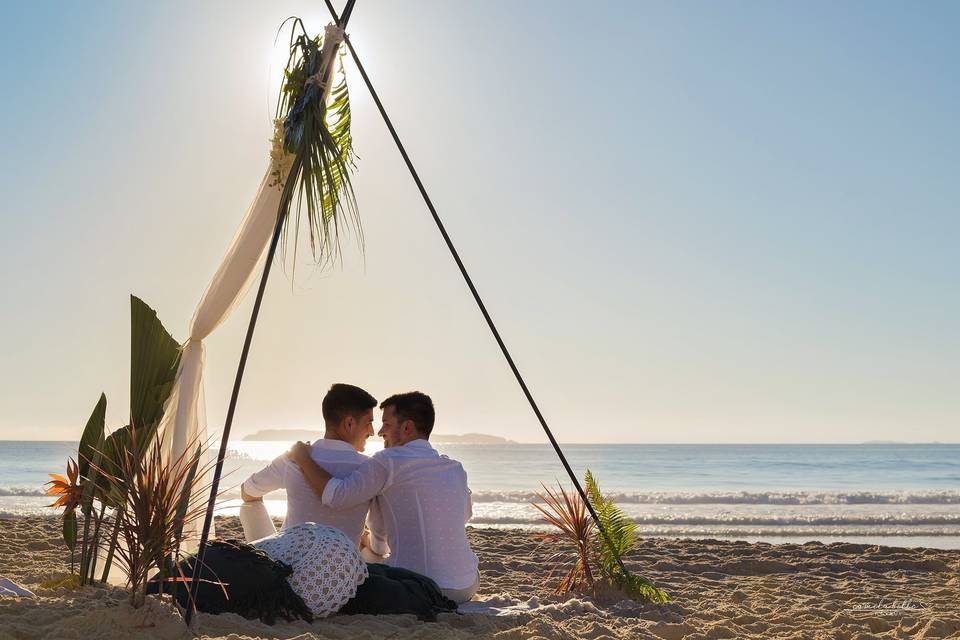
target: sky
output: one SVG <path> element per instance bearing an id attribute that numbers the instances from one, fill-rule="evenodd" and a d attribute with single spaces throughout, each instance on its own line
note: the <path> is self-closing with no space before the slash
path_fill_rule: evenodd
<path id="1" fill-rule="evenodd" d="M 960 263 L 957 259 L 960 152 L 957 2 L 609 2 L 414 0 L 405 3 L 359 0 L 348 30 L 459 251 L 540 407 L 561 442 L 761 442 L 960 441 Z M 145 299 L 179 341 L 260 182 L 266 164 L 280 55 L 273 42 L 282 20 L 296 14 L 316 33 L 328 22 L 322 2 L 1 3 L 0 8 L 0 296 L 0 439 L 77 439 L 101 391 L 108 395 L 108 427 L 125 424 L 129 390 L 129 293 Z M 317 428 L 323 394 L 332 382 L 358 383 L 379 398 L 416 388 L 434 397 L 438 433 L 485 432 L 528 443 L 545 439 L 434 226 L 352 63 L 347 63 L 358 165 L 354 180 L 365 235 L 365 253 L 348 240 L 340 269 L 273 273 L 259 320 L 234 424 L 236 438 L 263 428 Z M 222 424 L 253 299 L 252 294 L 206 342 L 205 401 L 211 432 Z"/>

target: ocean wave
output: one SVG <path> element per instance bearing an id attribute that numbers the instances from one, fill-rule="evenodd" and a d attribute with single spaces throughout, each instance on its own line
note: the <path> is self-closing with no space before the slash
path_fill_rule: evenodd
<path id="1" fill-rule="evenodd" d="M 271 462 L 273 458 L 268 458 L 265 456 L 261 456 L 242 451 L 236 449 L 228 448 L 224 454 L 224 460 L 256 461 Z M 215 459 L 218 452 L 218 449 L 211 447 L 209 451 Z"/>
<path id="2" fill-rule="evenodd" d="M 725 513 L 715 515 L 647 514 L 628 516 L 630 520 L 640 525 L 747 526 L 802 527 L 844 526 L 889 527 L 935 525 L 960 526 L 960 515 L 925 514 L 907 515 L 886 514 L 856 515 L 846 514 L 828 515 L 822 514 L 812 515 L 785 514 L 743 515 Z M 471 523 L 480 524 L 541 524 L 545 520 L 536 512 L 532 511 L 528 514 L 521 513 L 476 515 L 471 519 Z"/>
<path id="3" fill-rule="evenodd" d="M 705 492 L 626 492 L 609 494 L 617 504 L 628 505 L 658 504 L 663 505 L 782 505 L 786 506 L 823 505 L 949 505 L 960 504 L 960 491 L 938 490 L 921 491 L 883 492 Z M 500 503 L 527 504 L 541 501 L 533 491 L 473 491 L 472 500 L 475 504 Z M 0 486 L 0 497 L 46 496 L 44 487 Z M 221 495 L 221 499 L 239 497 L 239 481 L 228 485 Z M 284 496 L 283 491 L 276 493 L 277 497 Z"/>
<path id="4" fill-rule="evenodd" d="M 792 527 L 751 525 L 708 526 L 700 525 L 652 525 L 638 527 L 638 534 L 641 538 L 648 537 L 692 537 L 699 538 L 722 537 L 757 537 L 762 539 L 797 538 L 808 540 L 824 537 L 835 538 L 847 538 L 853 541 L 859 537 L 899 537 L 904 539 L 937 537 L 946 538 L 960 538 L 960 527 L 951 526 L 927 527 L 855 526 L 826 526 Z M 473 522 L 469 524 L 482 528 L 531 530 L 545 533 L 556 533 L 556 529 L 543 523 L 482 523 Z M 943 548 L 957 548 L 953 545 Z"/>
<path id="5" fill-rule="evenodd" d="M 38 496 L 42 496 L 46 495 L 46 491 L 42 488 L 28 487 L 0 487 L 0 497 L 17 497 Z"/>
<path id="6" fill-rule="evenodd" d="M 777 491 L 755 492 L 623 492 L 609 494 L 617 504 L 669 504 L 680 505 L 713 504 L 804 505 L 907 504 L 960 504 L 960 491 L 944 490 L 921 490 L 917 491 L 859 491 L 851 492 Z M 472 496 L 475 503 L 503 502 L 508 503 L 540 502 L 534 491 L 474 491 Z"/>

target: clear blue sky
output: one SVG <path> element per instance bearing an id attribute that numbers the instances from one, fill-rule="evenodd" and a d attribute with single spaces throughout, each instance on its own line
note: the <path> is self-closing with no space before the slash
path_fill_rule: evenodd
<path id="1" fill-rule="evenodd" d="M 350 32 L 447 225 L 542 408 L 562 440 L 658 442 L 853 442 L 872 439 L 956 441 L 960 417 L 959 180 L 960 164 L 959 3 L 845 2 L 391 2 L 359 0 Z M 121 426 L 126 413 L 129 347 L 128 293 L 144 297 L 178 339 L 254 193 L 265 166 L 271 129 L 273 37 L 283 18 L 299 14 L 315 32 L 327 22 L 321 1 L 304 2 L 4 3 L 0 6 L 0 192 L 2 196 L 0 355 L 0 439 L 74 439 L 101 391 L 108 392 L 110 425 Z M 360 384 L 379 397 L 416 387 L 434 396 L 443 432 L 483 431 L 529 442 L 543 438 L 443 245 L 353 67 L 348 64 L 359 166 L 355 182 L 367 239 L 365 266 L 351 245 L 343 270 L 271 282 L 238 408 L 236 431 L 318 425 L 322 392 L 334 380 Z M 211 428 L 221 425 L 251 303 L 252 295 L 208 341 L 207 400 Z"/>

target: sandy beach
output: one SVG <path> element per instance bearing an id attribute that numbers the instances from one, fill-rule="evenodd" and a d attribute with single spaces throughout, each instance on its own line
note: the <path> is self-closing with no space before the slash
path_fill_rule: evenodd
<path id="1" fill-rule="evenodd" d="M 672 595 L 673 603 L 646 606 L 613 598 L 554 596 L 546 585 L 553 549 L 525 530 L 472 529 L 468 532 L 481 561 L 483 584 L 477 598 L 498 606 L 500 613 L 445 614 L 435 623 L 418 622 L 413 616 L 338 616 L 314 622 L 279 623 L 272 627 L 234 615 L 200 615 L 200 637 L 230 640 L 261 638 L 335 639 L 356 638 L 494 638 L 501 640 L 582 638 L 605 639 L 825 638 L 851 640 L 862 638 L 960 638 L 960 551 L 817 543 L 777 545 L 709 540 L 647 539 L 628 561 Z M 125 591 L 114 587 L 96 587 L 79 590 L 41 588 L 39 583 L 65 573 L 70 558 L 59 538 L 58 519 L 47 517 L 0 519 L 0 575 L 35 591 L 37 599 L 0 599 L 0 639 L 81 638 L 189 638 L 179 615 L 168 603 L 152 599 L 138 612 L 129 608 Z M 220 518 L 217 525 L 221 536 L 239 535 L 236 518 Z"/>

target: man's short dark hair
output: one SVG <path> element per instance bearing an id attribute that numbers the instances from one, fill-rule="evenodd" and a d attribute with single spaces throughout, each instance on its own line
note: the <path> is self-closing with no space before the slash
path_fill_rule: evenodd
<path id="1" fill-rule="evenodd" d="M 418 433 L 428 440 L 433 428 L 435 419 L 434 407 L 430 397 L 418 391 L 413 391 L 390 396 L 379 405 L 381 409 L 393 407 L 399 421 L 412 420 Z"/>
<path id="2" fill-rule="evenodd" d="M 327 426 L 336 427 L 344 418 L 351 416 L 358 420 L 363 414 L 377 406 L 377 401 L 371 394 L 360 388 L 352 385 L 341 383 L 337 383 L 332 385 L 322 401 L 322 415 Z"/>

